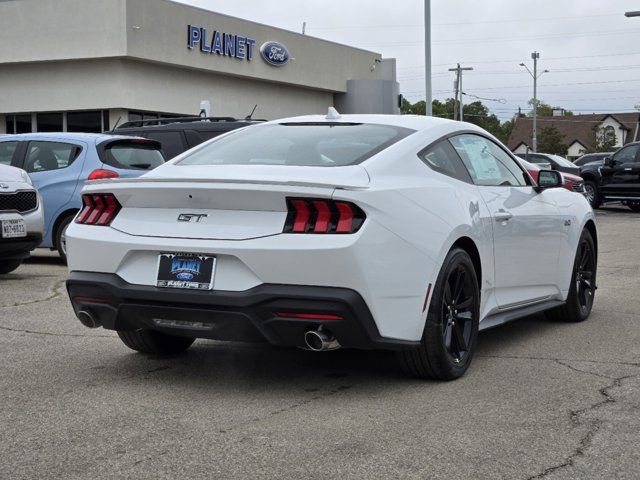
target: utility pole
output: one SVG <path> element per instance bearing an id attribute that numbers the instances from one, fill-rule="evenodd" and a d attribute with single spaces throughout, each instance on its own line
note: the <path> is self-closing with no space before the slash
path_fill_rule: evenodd
<path id="1" fill-rule="evenodd" d="M 532 137 L 532 150 L 534 153 L 537 152 L 537 108 L 538 104 L 537 95 L 537 81 L 543 74 L 548 72 L 548 70 L 544 70 L 539 75 L 537 72 L 537 62 L 541 55 L 537 52 L 533 52 L 531 55 L 533 62 L 533 73 L 523 62 L 519 66 L 523 66 L 533 78 L 533 114 Z"/>
<path id="2" fill-rule="evenodd" d="M 428 116 L 432 116 L 432 76 L 431 53 L 431 4 L 430 0 L 425 0 L 424 6 L 425 22 L 425 103 L 425 114 Z"/>
<path id="3" fill-rule="evenodd" d="M 462 95 L 463 97 L 462 86 L 462 71 L 470 71 L 474 69 L 471 67 L 461 67 L 459 62 L 455 68 L 450 68 L 449 71 L 456 72 L 456 78 L 454 82 L 455 97 L 454 108 L 454 121 L 459 117 L 460 121 L 464 121 L 463 110 L 463 102 Z"/>

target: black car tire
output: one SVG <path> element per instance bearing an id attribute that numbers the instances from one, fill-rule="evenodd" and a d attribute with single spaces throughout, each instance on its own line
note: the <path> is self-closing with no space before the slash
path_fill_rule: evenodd
<path id="1" fill-rule="evenodd" d="M 12 272 L 18 268 L 21 264 L 23 260 L 0 260 L 0 274 L 7 274 Z"/>
<path id="2" fill-rule="evenodd" d="M 473 263 L 467 252 L 459 248 L 454 248 L 449 252 L 437 277 L 420 346 L 410 350 L 398 352 L 399 362 L 404 372 L 409 376 L 428 379 L 451 380 L 461 377 L 469 367 L 476 349 L 479 321 L 479 313 L 480 293 L 477 277 Z"/>
<path id="3" fill-rule="evenodd" d="M 592 198 L 587 197 L 592 208 L 597 209 L 601 204 L 601 197 L 597 185 L 594 181 L 590 180 L 586 180 L 584 184 L 585 191 L 589 196 L 592 191 Z"/>
<path id="4" fill-rule="evenodd" d="M 62 260 L 66 264 L 67 262 L 66 245 L 66 241 L 64 238 L 66 229 L 73 220 L 75 215 L 69 215 L 63 219 L 59 225 L 56 231 L 55 243 L 54 245 L 58 252 Z"/>
<path id="5" fill-rule="evenodd" d="M 627 205 L 632 211 L 636 212 L 640 212 L 640 201 L 629 201 L 628 203 L 627 201 Z"/>
<path id="6" fill-rule="evenodd" d="M 143 353 L 161 355 L 171 355 L 183 352 L 189 348 L 194 342 L 196 338 L 181 337 L 169 335 L 157 331 L 140 329 L 131 331 L 117 331 L 118 335 L 124 344 L 131 349 Z"/>
<path id="7" fill-rule="evenodd" d="M 590 232 L 586 229 L 582 232 L 576 253 L 570 287 L 566 303 L 560 307 L 545 312 L 547 318 L 554 321 L 571 322 L 581 322 L 587 319 L 590 314 L 595 296 L 596 286 L 597 260 L 597 255 L 594 241 Z"/>

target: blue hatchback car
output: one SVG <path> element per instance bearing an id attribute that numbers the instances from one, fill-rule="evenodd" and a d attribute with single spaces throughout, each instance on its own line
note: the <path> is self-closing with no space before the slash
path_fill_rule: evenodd
<path id="1" fill-rule="evenodd" d="M 8 135 L 0 137 L 0 164 L 11 165 L 26 170 L 35 186 L 42 196 L 45 216 L 45 235 L 41 246 L 58 250 L 62 258 L 66 261 L 65 229 L 82 206 L 81 191 L 86 181 L 101 179 L 125 177 L 136 177 L 162 164 L 165 160 L 159 142 L 149 139 L 101 134 L 67 133 L 35 133 L 31 134 Z"/>

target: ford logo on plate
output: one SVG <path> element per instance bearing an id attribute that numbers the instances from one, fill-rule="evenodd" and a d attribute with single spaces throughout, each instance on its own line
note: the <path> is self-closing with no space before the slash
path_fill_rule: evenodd
<path id="1" fill-rule="evenodd" d="M 182 273 L 178 273 L 176 276 L 177 279 L 182 280 L 192 280 L 194 276 L 193 274 L 184 272 Z"/>
<path id="2" fill-rule="evenodd" d="M 274 66 L 281 67 L 288 63 L 290 56 L 289 52 L 286 47 L 282 44 L 277 42 L 266 42 L 261 46 L 260 51 L 262 56 L 266 62 Z"/>

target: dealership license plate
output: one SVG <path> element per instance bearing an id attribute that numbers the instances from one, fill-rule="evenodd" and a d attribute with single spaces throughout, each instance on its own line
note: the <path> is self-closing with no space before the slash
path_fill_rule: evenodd
<path id="1" fill-rule="evenodd" d="M 216 261 L 215 257 L 197 254 L 181 253 L 160 253 L 158 261 L 157 281 L 156 286 L 164 288 L 174 288 L 200 290 L 212 290 Z"/>
<path id="2" fill-rule="evenodd" d="M 8 220 L 1 220 L 1 238 L 18 238 L 27 236 L 26 225 L 24 219 L 12 219 Z"/>

